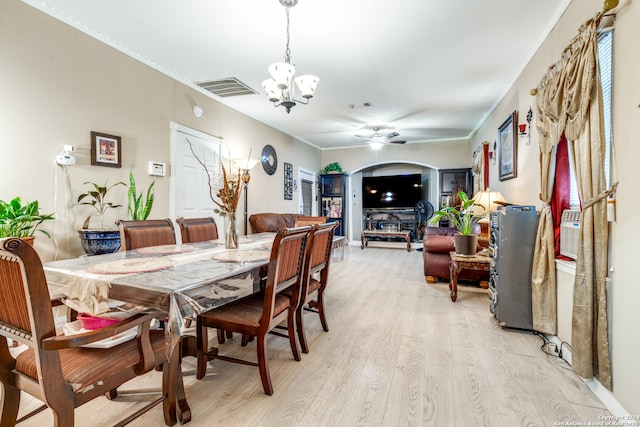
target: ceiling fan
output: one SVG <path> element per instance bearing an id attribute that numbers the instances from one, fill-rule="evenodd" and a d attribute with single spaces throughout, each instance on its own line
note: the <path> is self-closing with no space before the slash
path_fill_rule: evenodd
<path id="1" fill-rule="evenodd" d="M 393 139 L 401 135 L 394 131 L 384 135 L 380 132 L 380 127 L 374 127 L 371 129 L 375 132 L 369 136 L 355 135 L 356 137 L 361 138 L 367 139 L 370 144 L 380 147 L 385 143 L 400 144 L 404 144 L 408 141 L 404 140 L 399 140 Z"/>

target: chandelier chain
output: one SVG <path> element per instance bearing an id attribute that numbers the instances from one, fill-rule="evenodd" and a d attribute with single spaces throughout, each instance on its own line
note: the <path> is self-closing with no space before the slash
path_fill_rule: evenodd
<path id="1" fill-rule="evenodd" d="M 285 56 L 284 58 L 286 63 L 290 63 L 291 58 L 289 45 L 290 41 L 290 20 L 289 13 L 290 9 L 289 7 L 285 7 L 286 19 L 287 22 L 286 27 L 286 43 Z"/>

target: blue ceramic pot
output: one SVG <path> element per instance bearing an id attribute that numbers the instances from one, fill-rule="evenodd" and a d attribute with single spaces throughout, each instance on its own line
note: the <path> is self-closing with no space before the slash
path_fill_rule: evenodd
<path id="1" fill-rule="evenodd" d="M 93 230 L 86 229 L 82 230 L 78 230 L 80 237 L 82 246 L 85 252 L 89 256 L 116 252 L 120 250 L 121 246 L 120 234 L 119 230 Z"/>

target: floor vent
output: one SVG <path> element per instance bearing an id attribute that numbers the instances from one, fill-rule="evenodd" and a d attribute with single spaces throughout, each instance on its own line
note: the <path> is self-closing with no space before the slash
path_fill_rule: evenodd
<path id="1" fill-rule="evenodd" d="M 258 93 L 234 77 L 223 79 L 199 82 L 195 84 L 214 94 L 221 97 L 227 97 L 254 94 Z"/>

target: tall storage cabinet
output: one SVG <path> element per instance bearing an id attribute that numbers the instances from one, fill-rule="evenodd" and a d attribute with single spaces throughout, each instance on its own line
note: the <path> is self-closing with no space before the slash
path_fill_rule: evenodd
<path id="1" fill-rule="evenodd" d="M 327 174 L 325 175 L 320 175 L 321 211 L 322 216 L 326 216 L 329 221 L 338 222 L 338 226 L 335 231 L 335 235 L 346 236 L 346 223 L 345 221 L 347 208 L 346 189 L 346 175 L 342 174 Z"/>

